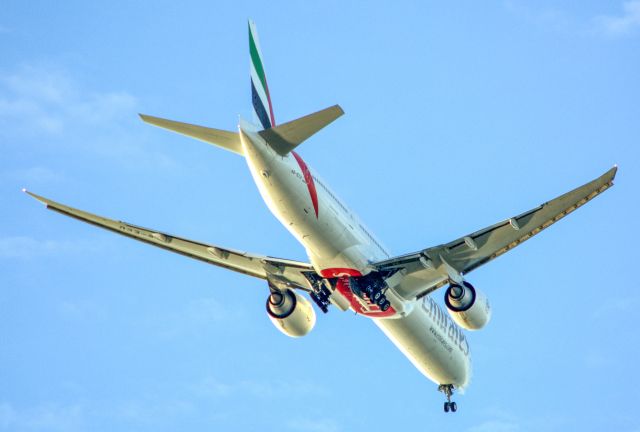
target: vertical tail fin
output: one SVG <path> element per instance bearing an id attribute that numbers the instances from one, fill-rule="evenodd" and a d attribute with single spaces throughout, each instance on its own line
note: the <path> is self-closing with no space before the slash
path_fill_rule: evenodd
<path id="1" fill-rule="evenodd" d="M 269 91 L 266 78 L 262 56 L 255 23 L 249 19 L 249 43 L 251 63 L 250 67 L 252 100 L 255 115 L 264 129 L 268 129 L 275 126 L 275 120 Z"/>

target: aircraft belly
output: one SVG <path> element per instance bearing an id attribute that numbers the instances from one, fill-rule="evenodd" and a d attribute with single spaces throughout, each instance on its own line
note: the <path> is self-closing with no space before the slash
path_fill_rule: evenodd
<path id="1" fill-rule="evenodd" d="M 458 388 L 463 388 L 467 386 L 470 380 L 471 372 L 469 347 L 464 334 L 448 317 L 440 308 L 436 314 L 430 314 L 430 304 L 426 302 L 421 302 L 405 317 L 393 319 L 373 319 L 376 324 L 408 359 L 428 378 L 438 384 L 452 384 Z"/>
<path id="2" fill-rule="evenodd" d="M 285 163 L 278 169 L 272 169 L 268 191 L 271 201 L 275 203 L 276 210 L 274 214 L 307 249 L 310 255 L 314 257 L 322 257 L 323 261 L 334 259 L 347 249 L 358 244 L 356 237 L 346 227 L 335 210 L 327 205 L 321 194 L 317 216 L 304 181 L 291 173 Z"/>
<path id="3" fill-rule="evenodd" d="M 321 191 L 319 197 L 315 188 L 310 188 L 309 184 L 313 179 L 306 166 L 299 156 L 290 155 L 283 157 L 274 153 L 258 135 L 243 131 L 241 139 L 251 173 L 263 199 L 272 213 L 305 247 L 314 265 L 319 269 L 323 267 L 350 267 L 362 270 L 366 262 L 360 251 L 352 250 L 360 245 L 355 235 L 347 229 L 336 210 L 330 204 Z"/>

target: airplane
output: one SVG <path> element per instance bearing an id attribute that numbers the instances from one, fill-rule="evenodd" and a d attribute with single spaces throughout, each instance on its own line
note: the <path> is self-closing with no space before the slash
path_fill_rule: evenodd
<path id="1" fill-rule="evenodd" d="M 341 311 L 350 310 L 373 321 L 424 376 L 436 384 L 445 397 L 444 412 L 457 412 L 457 403 L 451 400 L 453 391 L 467 388 L 471 376 L 470 347 L 464 331 L 483 329 L 491 318 L 491 307 L 486 295 L 466 280 L 467 274 L 521 244 L 611 187 L 617 171 L 617 165 L 596 179 L 530 210 L 449 242 L 393 257 L 366 228 L 357 215 L 342 202 L 296 150 L 304 141 L 341 116 L 344 111 L 337 105 L 282 124 L 276 123 L 255 23 L 249 20 L 250 81 L 254 120 L 239 119 L 237 131 L 227 131 L 139 114 L 144 122 L 208 143 L 244 157 L 257 188 L 270 211 L 303 246 L 309 258 L 309 263 L 241 251 L 177 236 L 89 213 L 23 190 L 53 211 L 172 252 L 264 280 L 269 290 L 266 302 L 266 312 L 273 325 L 285 335 L 296 338 L 308 334 L 317 322 L 312 302 L 325 314 L 331 305 Z M 443 308 L 434 299 L 435 291 L 445 286 Z"/>

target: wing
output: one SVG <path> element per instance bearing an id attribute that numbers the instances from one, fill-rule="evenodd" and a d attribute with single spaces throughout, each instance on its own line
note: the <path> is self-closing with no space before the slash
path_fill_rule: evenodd
<path id="1" fill-rule="evenodd" d="M 615 166 L 600 177 L 588 183 L 531 210 L 455 240 L 449 243 L 383 261 L 372 265 L 378 270 L 396 270 L 400 277 L 399 292 L 407 299 L 421 297 L 444 285 L 457 276 L 466 274 L 510 250 L 537 234 L 612 186 L 617 168 Z"/>
<path id="2" fill-rule="evenodd" d="M 46 198 L 24 190 L 28 194 L 46 205 L 46 208 L 111 231 L 155 246 L 221 267 L 258 278 L 281 282 L 290 287 L 310 291 L 311 287 L 303 272 L 315 272 L 312 266 L 307 263 L 255 254 L 220 247 L 215 245 L 194 241 L 130 224 L 125 222 L 109 219 L 61 204 Z"/>

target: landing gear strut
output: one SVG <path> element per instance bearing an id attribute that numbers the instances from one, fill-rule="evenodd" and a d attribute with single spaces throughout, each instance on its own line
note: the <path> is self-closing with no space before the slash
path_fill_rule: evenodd
<path id="1" fill-rule="evenodd" d="M 326 287 L 322 286 L 316 291 L 311 292 L 310 295 L 311 299 L 316 303 L 323 313 L 328 313 L 328 306 L 331 304 L 329 299 L 330 293 Z"/>
<path id="2" fill-rule="evenodd" d="M 311 284 L 313 290 L 310 294 L 311 299 L 313 300 L 322 311 L 324 313 L 328 313 L 328 307 L 330 304 L 329 295 L 330 297 L 331 293 L 325 285 L 323 278 L 319 277 L 317 274 L 309 272 L 303 273 L 307 279 Z"/>
<path id="3" fill-rule="evenodd" d="M 444 411 L 448 413 L 449 412 L 457 412 L 457 406 L 456 402 L 451 402 L 451 397 L 453 394 L 453 389 L 454 389 L 452 384 L 442 384 L 438 386 L 438 391 L 442 392 L 447 396 L 447 400 L 444 404 Z"/>

